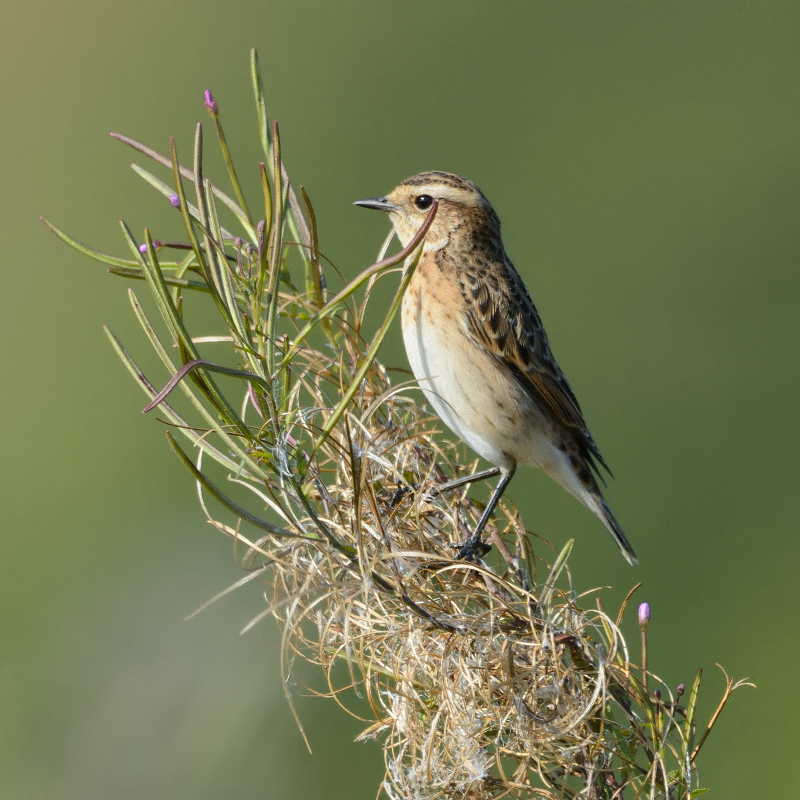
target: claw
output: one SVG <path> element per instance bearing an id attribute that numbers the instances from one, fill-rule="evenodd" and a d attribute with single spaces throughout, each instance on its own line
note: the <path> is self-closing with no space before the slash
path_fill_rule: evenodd
<path id="1" fill-rule="evenodd" d="M 475 541 L 469 540 L 461 546 L 456 556 L 456 560 L 464 560 L 470 562 L 476 560 L 476 554 L 480 559 L 487 555 L 493 547 L 479 539 Z"/>

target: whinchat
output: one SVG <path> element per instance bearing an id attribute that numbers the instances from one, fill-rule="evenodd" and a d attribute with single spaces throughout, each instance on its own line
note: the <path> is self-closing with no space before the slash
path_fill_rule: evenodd
<path id="1" fill-rule="evenodd" d="M 500 479 L 473 534 L 462 547 L 457 557 L 471 559 L 487 549 L 479 537 L 518 465 L 537 466 L 595 513 L 610 531 L 627 561 L 633 565 L 639 561 L 604 499 L 597 482 L 600 466 L 610 473 L 588 429 L 577 400 L 551 352 L 540 317 L 520 277 L 505 252 L 499 218 L 479 188 L 461 176 L 431 170 L 405 180 L 386 196 L 357 201 L 356 205 L 386 211 L 403 246 L 409 245 L 435 202 L 436 214 L 424 240 L 422 253 L 402 301 L 402 331 L 410 366 L 426 397 L 446 425 L 476 453 L 497 467 L 466 479 L 451 481 L 441 490 L 499 473 Z"/>

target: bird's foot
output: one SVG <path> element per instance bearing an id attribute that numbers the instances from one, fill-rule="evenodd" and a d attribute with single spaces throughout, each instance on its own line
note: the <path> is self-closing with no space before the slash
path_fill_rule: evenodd
<path id="1" fill-rule="evenodd" d="M 484 542 L 478 537 L 477 539 L 470 538 L 461 546 L 456 556 L 456 560 L 475 561 L 479 558 L 482 558 L 491 551 L 491 545 Z"/>
<path id="2" fill-rule="evenodd" d="M 397 483 L 397 487 L 390 500 L 390 511 L 394 511 L 406 497 L 415 493 L 418 488 L 416 484 L 412 484 L 410 487 Z"/>

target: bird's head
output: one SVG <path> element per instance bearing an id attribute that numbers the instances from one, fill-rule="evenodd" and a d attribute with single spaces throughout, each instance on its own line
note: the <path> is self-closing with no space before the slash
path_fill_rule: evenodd
<path id="1" fill-rule="evenodd" d="M 474 183 L 455 174 L 438 171 L 427 171 L 407 179 L 385 196 L 356 201 L 356 205 L 388 212 L 400 242 L 405 246 L 410 242 L 421 226 L 435 200 L 439 203 L 436 216 L 426 237 L 427 245 L 437 250 L 447 245 L 453 236 L 469 236 L 478 229 L 490 229 L 486 232 L 499 234 L 499 221 L 489 202 Z"/>

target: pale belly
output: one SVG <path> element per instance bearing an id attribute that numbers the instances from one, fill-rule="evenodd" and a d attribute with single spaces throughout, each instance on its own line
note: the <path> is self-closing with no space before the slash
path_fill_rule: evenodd
<path id="1" fill-rule="evenodd" d="M 564 469 L 564 453 L 555 446 L 551 426 L 513 376 L 492 357 L 469 340 L 455 308 L 431 295 L 423 297 L 419 286 L 404 297 L 402 312 L 403 337 L 411 368 L 429 402 L 447 427 L 480 456 L 503 469 L 513 469 L 518 464 L 538 466 L 558 480 Z"/>

